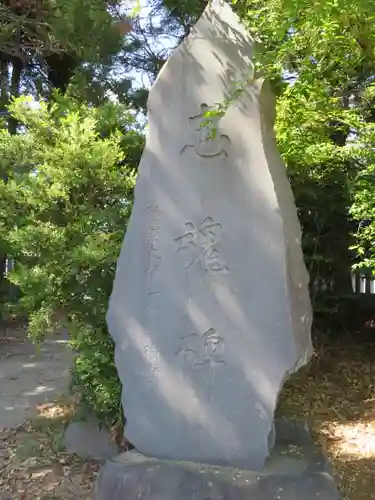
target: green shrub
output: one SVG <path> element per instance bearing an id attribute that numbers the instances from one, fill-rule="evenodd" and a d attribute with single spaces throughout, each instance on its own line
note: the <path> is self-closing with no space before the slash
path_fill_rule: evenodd
<path id="1" fill-rule="evenodd" d="M 6 216 L 0 227 L 0 238 L 5 241 L 15 262 L 15 267 L 9 276 L 10 281 L 19 287 L 21 294 L 18 310 L 28 314 L 30 334 L 35 341 L 42 340 L 46 333 L 63 326 L 68 330 L 71 343 L 77 354 L 74 370 L 73 384 L 81 389 L 82 400 L 95 410 L 102 420 L 112 423 L 119 415 L 120 387 L 113 361 L 113 344 L 106 329 L 105 316 L 109 297 L 112 287 L 117 259 L 132 205 L 132 196 L 136 173 L 134 166 L 138 163 L 143 145 L 143 135 L 136 128 L 131 114 L 121 106 L 108 103 L 99 108 L 88 107 L 69 98 L 56 95 L 50 108 L 43 104 L 40 108 L 30 107 L 26 98 L 17 99 L 11 106 L 11 112 L 24 126 L 23 132 L 13 137 L 4 130 L 0 132 L 0 170 L 8 172 L 8 182 L 0 183 L 0 208 Z"/>

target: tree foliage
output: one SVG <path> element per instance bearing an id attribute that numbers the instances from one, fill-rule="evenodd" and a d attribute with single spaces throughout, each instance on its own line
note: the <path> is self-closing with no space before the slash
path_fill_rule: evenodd
<path id="1" fill-rule="evenodd" d="M 121 49 L 122 38 L 118 28 L 119 17 L 110 13 L 106 3 L 101 0 L 88 1 L 74 0 L 57 0 L 53 2 L 46 0 L 8 0 L 0 5 L 0 54 L 2 85 L 2 103 L 6 104 L 8 98 L 15 95 L 15 89 L 7 85 L 7 75 L 11 72 L 13 80 L 17 80 L 17 87 L 22 84 L 35 94 L 48 95 L 52 88 L 65 89 L 74 73 L 83 61 L 92 64 L 108 64 L 111 57 Z"/>
<path id="2" fill-rule="evenodd" d="M 0 121 L 0 204 L 3 216 L 0 222 L 0 272 L 1 317 L 4 312 L 4 302 L 14 299 L 14 286 L 20 297 L 16 310 L 27 317 L 30 334 L 36 340 L 42 339 L 47 332 L 62 326 L 66 327 L 77 356 L 74 372 L 74 383 L 80 387 L 82 398 L 102 417 L 112 422 L 118 415 L 120 388 L 113 360 L 113 347 L 105 323 L 105 312 L 113 281 L 115 265 L 131 205 L 135 171 L 143 145 L 143 132 L 133 118 L 136 108 L 143 109 L 147 93 L 142 89 L 132 91 L 133 70 L 147 70 L 153 78 L 166 58 L 166 53 L 152 47 L 153 41 L 162 29 L 135 19 L 131 34 L 120 3 L 97 1 L 87 3 L 75 0 L 41 1 L 16 0 L 3 2 L 0 8 L 0 111 L 8 110 L 11 114 Z M 6 256 L 15 262 L 15 269 L 5 277 Z M 43 104 L 35 109 L 35 101 L 25 98 L 17 99 L 11 104 L 13 97 L 31 95 Z"/>
<path id="3" fill-rule="evenodd" d="M 375 4 L 367 0 L 328 0 L 324 2 L 311 2 L 307 0 L 232 0 L 232 5 L 248 28 L 257 43 L 256 48 L 257 74 L 270 78 L 277 96 L 277 116 L 276 129 L 279 148 L 287 167 L 296 199 L 300 220 L 303 226 L 305 255 L 310 273 L 313 296 L 325 289 L 334 299 L 337 306 L 339 296 L 348 294 L 351 290 L 349 269 L 355 257 L 364 266 L 374 267 L 370 256 L 373 248 L 372 195 L 374 189 L 372 172 L 373 126 L 375 120 L 373 87 L 375 48 Z M 208 3 L 204 0 L 187 0 L 183 2 L 163 0 L 171 16 L 185 24 L 194 22 Z M 358 223 L 363 219 L 368 221 L 357 231 Z"/>
<path id="4" fill-rule="evenodd" d="M 131 208 L 135 171 L 144 139 L 136 128 L 131 114 L 124 108 L 109 103 L 97 109 L 68 98 L 55 95 L 55 103 L 49 107 L 44 103 L 37 109 L 29 106 L 27 98 L 19 98 L 10 107 L 12 114 L 25 125 L 24 134 L 12 135 L 4 128 L 0 133 L 0 168 L 8 173 L 8 183 L 0 182 L 0 202 L 3 218 L 0 230 L 8 245 L 7 251 L 15 261 L 15 268 L 10 274 L 10 280 L 20 288 L 21 296 L 18 307 L 27 313 L 29 320 L 29 331 L 34 339 L 40 339 L 49 331 L 62 327 L 67 328 L 72 343 L 78 354 L 75 366 L 75 381 L 84 387 L 83 398 L 100 413 L 115 417 L 119 403 L 119 386 L 113 362 L 113 348 L 105 325 L 105 313 L 113 282 L 116 263 L 125 227 Z"/>
<path id="5" fill-rule="evenodd" d="M 307 1 L 285 0 L 247 2 L 240 0 L 233 2 L 262 48 L 259 54 L 259 71 L 265 72 L 272 80 L 278 96 L 277 134 L 280 149 L 288 168 L 295 194 L 304 233 L 304 245 L 313 285 L 324 283 L 336 298 L 350 293 L 350 279 L 349 270 L 354 256 L 349 250 L 358 221 L 371 218 L 359 201 L 364 199 L 363 178 L 370 182 L 368 161 L 373 145 L 372 87 L 375 40 L 375 5 L 367 0 L 336 0 L 314 3 Z M 358 242 L 369 241 L 372 223 L 357 235 Z M 360 245 L 351 247 L 360 259 Z"/>

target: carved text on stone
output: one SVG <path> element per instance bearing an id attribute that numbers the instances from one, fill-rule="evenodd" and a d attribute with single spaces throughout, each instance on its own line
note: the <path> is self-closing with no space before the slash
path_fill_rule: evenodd
<path id="1" fill-rule="evenodd" d="M 189 261 L 184 268 L 189 268 L 197 262 L 200 262 L 204 270 L 213 273 L 222 273 L 230 270 L 223 260 L 220 254 L 219 247 L 219 241 L 222 230 L 222 225 L 214 220 L 210 217 L 206 217 L 198 228 L 191 222 L 187 222 L 185 225 L 186 230 L 184 234 L 174 239 L 178 245 L 177 251 L 186 251 L 189 255 Z"/>
<path id="2" fill-rule="evenodd" d="M 194 148 L 196 154 L 204 158 L 217 157 L 227 157 L 230 143 L 230 138 L 226 135 L 221 133 L 219 129 L 219 124 L 220 116 L 212 116 L 208 119 L 204 114 L 212 108 L 202 103 L 200 113 L 189 118 L 190 124 L 195 134 L 195 139 L 192 144 L 187 144 L 182 148 L 181 153 L 182 153 L 188 148 Z"/>
<path id="3" fill-rule="evenodd" d="M 150 372 L 148 376 L 148 383 L 153 384 L 156 380 L 157 377 L 160 372 L 160 365 L 159 367 L 160 359 L 160 354 L 159 349 L 155 346 L 151 344 L 144 345 L 144 355 L 146 359 L 150 366 Z"/>
<path id="4" fill-rule="evenodd" d="M 195 367 L 207 365 L 212 366 L 221 365 L 225 365 L 226 363 L 221 356 L 224 349 L 224 339 L 218 335 L 214 328 L 210 328 L 202 334 L 193 333 L 179 338 L 182 342 L 175 354 L 183 356 L 186 363 Z"/>
<path id="5" fill-rule="evenodd" d="M 149 253 L 149 260 L 147 270 L 147 275 L 150 284 L 156 272 L 159 270 L 162 258 L 158 255 L 157 250 L 156 244 L 159 238 L 160 226 L 161 213 L 160 208 L 155 204 L 147 205 L 146 209 L 148 214 L 147 220 L 147 224 L 145 232 L 146 239 L 147 249 Z"/>

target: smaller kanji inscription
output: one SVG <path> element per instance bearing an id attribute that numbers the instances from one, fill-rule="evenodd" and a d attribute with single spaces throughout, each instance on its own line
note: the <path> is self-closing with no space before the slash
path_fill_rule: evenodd
<path id="1" fill-rule="evenodd" d="M 151 344 L 147 344 L 144 348 L 145 357 L 150 364 L 154 366 L 158 366 L 159 365 L 160 353 L 158 348 Z"/>
<path id="2" fill-rule="evenodd" d="M 160 353 L 159 349 L 155 346 L 151 344 L 144 345 L 144 354 L 147 361 L 150 365 L 150 372 L 147 377 L 148 381 L 148 385 L 153 386 L 156 381 L 158 376 L 160 372 L 160 365 L 159 367 L 160 359 Z"/>
<path id="3" fill-rule="evenodd" d="M 222 353 L 224 349 L 224 339 L 218 335 L 214 328 L 210 328 L 200 335 L 196 333 L 183 336 L 179 339 L 183 341 L 174 355 L 181 355 L 187 364 L 197 367 L 206 365 L 213 366 L 226 364 L 225 360 L 222 357 Z"/>
<path id="4" fill-rule="evenodd" d="M 155 275 L 160 268 L 161 263 L 162 259 L 157 250 L 157 243 L 159 239 L 159 234 L 161 226 L 160 220 L 161 218 L 161 209 L 155 204 L 147 205 L 146 209 L 148 213 L 147 222 L 145 233 L 146 238 L 147 249 L 149 253 L 149 259 L 147 269 L 147 278 L 150 285 Z"/>
<path id="5" fill-rule="evenodd" d="M 185 252 L 189 254 L 188 261 L 184 268 L 189 268 L 196 263 L 200 262 L 204 270 L 214 274 L 219 273 L 228 272 L 229 268 L 222 259 L 219 249 L 219 242 L 222 230 L 222 225 L 214 220 L 210 217 L 206 217 L 197 228 L 193 222 L 187 222 L 185 225 L 186 232 L 174 240 L 178 243 L 177 252 Z"/>

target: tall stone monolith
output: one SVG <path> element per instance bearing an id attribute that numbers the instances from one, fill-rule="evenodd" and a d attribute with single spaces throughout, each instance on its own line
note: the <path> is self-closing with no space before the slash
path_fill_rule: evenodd
<path id="1" fill-rule="evenodd" d="M 275 100 L 266 84 L 252 76 L 253 41 L 229 6 L 219 0 L 211 2 L 188 37 L 173 53 L 158 77 L 149 95 L 147 142 L 140 165 L 133 210 L 118 263 L 107 319 L 110 332 L 116 344 L 116 363 L 123 387 L 123 404 L 127 421 L 125 432 L 127 438 L 144 456 L 182 460 L 260 470 L 264 464 L 274 440 L 273 426 L 275 406 L 284 381 L 310 358 L 312 351 L 310 335 L 311 317 L 307 274 L 301 249 L 301 231 L 285 167 L 277 150 L 273 128 Z M 207 113 L 229 97 L 234 98 L 223 116 L 207 123 Z M 247 80 L 242 92 L 233 93 L 234 88 Z"/>

